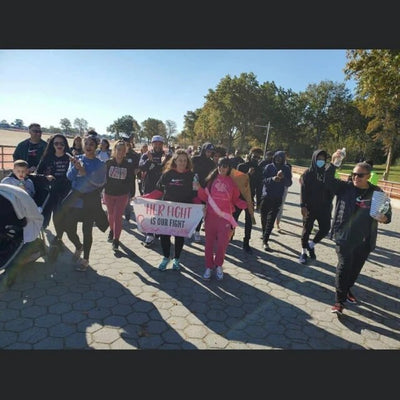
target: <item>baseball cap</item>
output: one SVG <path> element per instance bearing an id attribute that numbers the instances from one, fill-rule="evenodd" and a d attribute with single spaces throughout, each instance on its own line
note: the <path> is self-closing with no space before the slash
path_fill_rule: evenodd
<path id="1" fill-rule="evenodd" d="M 164 140 L 162 136 L 158 135 L 154 135 L 151 140 L 152 143 L 157 141 L 162 142 L 164 142 Z"/>
<path id="2" fill-rule="evenodd" d="M 209 143 L 205 148 L 205 150 L 213 150 L 211 151 L 215 150 L 215 148 L 213 144 Z"/>
<path id="3" fill-rule="evenodd" d="M 130 140 L 130 136 L 128 134 L 124 133 L 120 134 L 121 141 L 122 140 L 126 142 L 129 142 Z"/>

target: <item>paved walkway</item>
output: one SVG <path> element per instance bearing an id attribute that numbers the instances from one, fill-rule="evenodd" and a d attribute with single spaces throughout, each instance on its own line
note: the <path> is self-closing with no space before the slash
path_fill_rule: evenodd
<path id="1" fill-rule="evenodd" d="M 150 250 L 140 244 L 143 235 L 137 231 L 135 223 L 124 223 L 121 251 L 114 256 L 106 234 L 95 228 L 93 248 L 90 261 L 92 266 L 86 273 L 76 272 L 71 262 L 73 246 L 65 236 L 67 248 L 61 255 L 56 265 L 50 265 L 41 258 L 23 270 L 12 287 L 0 290 L 0 349 L 400 349 L 400 246 L 400 211 L 394 208 L 392 224 L 380 225 L 377 248 L 370 256 L 354 289 L 354 293 L 360 300 L 359 305 L 348 305 L 341 318 L 331 313 L 330 308 L 334 300 L 334 277 L 336 258 L 332 240 L 325 239 L 316 248 L 317 260 L 304 266 L 298 263 L 300 244 L 301 223 L 299 203 L 299 186 L 295 178 L 284 207 L 282 226 L 284 234 L 273 232 L 270 243 L 275 252 L 269 254 L 262 250 L 260 217 L 257 213 L 251 241 L 254 251 L 253 255 L 243 254 L 242 247 L 244 212 L 233 240 L 229 246 L 224 266 L 225 280 L 205 283 L 201 278 L 204 268 L 204 244 L 187 240 L 181 257 L 182 271 L 178 272 L 168 269 L 164 272 L 158 271 L 157 266 L 161 259 L 160 243 Z M 52 232 L 46 231 L 50 239 Z"/>

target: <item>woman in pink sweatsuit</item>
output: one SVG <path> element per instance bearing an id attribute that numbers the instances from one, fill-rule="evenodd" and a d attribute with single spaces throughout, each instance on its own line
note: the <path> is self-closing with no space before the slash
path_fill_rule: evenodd
<path id="1" fill-rule="evenodd" d="M 233 228 L 237 227 L 237 223 L 231 214 L 235 211 L 235 206 L 241 209 L 247 208 L 247 201 L 240 199 L 240 192 L 238 187 L 230 176 L 231 169 L 228 157 L 219 158 L 217 168 L 210 173 L 206 180 L 205 189 L 198 185 L 198 197 L 206 203 L 205 228 L 205 264 L 206 268 L 203 277 L 206 280 L 210 280 L 214 268 L 216 271 L 216 277 L 219 281 L 223 279 L 223 273 L 222 266 L 224 261 L 226 250 L 230 240 Z"/>

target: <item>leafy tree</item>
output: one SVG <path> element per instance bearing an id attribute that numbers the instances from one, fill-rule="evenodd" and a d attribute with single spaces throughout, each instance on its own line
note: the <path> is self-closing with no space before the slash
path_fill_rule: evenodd
<path id="1" fill-rule="evenodd" d="M 10 126 L 7 121 L 3 119 L 4 120 L 0 121 L 0 128 L 10 128 Z"/>
<path id="2" fill-rule="evenodd" d="M 88 123 L 85 119 L 81 118 L 76 118 L 74 121 L 74 126 L 77 130 L 77 132 L 81 137 L 84 133 L 84 132 L 88 130 Z"/>
<path id="3" fill-rule="evenodd" d="M 24 125 L 23 122 L 23 120 L 21 119 L 15 119 L 14 123 L 10 124 L 16 128 L 21 129 L 22 129 Z"/>
<path id="4" fill-rule="evenodd" d="M 175 122 L 171 120 L 166 120 L 165 124 L 166 130 L 166 136 L 165 138 L 168 143 L 174 138 L 175 133 L 177 133 L 177 127 Z"/>
<path id="5" fill-rule="evenodd" d="M 195 131 L 194 126 L 195 128 L 195 123 L 198 118 L 201 109 L 198 109 L 194 111 L 187 111 L 184 117 L 184 127 L 181 133 L 177 135 L 177 142 L 181 145 L 186 148 L 190 145 L 200 145 L 196 137 Z"/>
<path id="6" fill-rule="evenodd" d="M 64 134 L 68 134 L 70 133 L 72 128 L 70 120 L 68 118 L 64 118 L 60 120 L 60 125 L 62 130 Z"/>
<path id="7" fill-rule="evenodd" d="M 344 71 L 346 75 L 346 79 L 354 78 L 357 83 L 356 90 L 356 101 L 361 113 L 369 119 L 367 128 L 367 132 L 373 135 L 374 140 L 382 142 L 387 156 L 385 173 L 383 175 L 383 179 L 387 180 L 389 176 L 393 155 L 400 144 L 400 51 L 389 49 L 373 49 L 371 50 L 347 50 L 347 62 Z"/>
<path id="8" fill-rule="evenodd" d="M 303 123 L 306 128 L 307 140 L 311 142 L 316 150 L 330 139 L 330 125 L 337 123 L 341 124 L 347 105 L 351 100 L 351 92 L 346 88 L 344 83 L 337 83 L 327 80 L 316 84 L 312 84 L 308 85 L 306 90 L 300 94 L 305 103 Z M 342 136 L 342 143 L 344 139 L 343 136 L 345 132 L 337 132 L 338 136 Z"/>
<path id="9" fill-rule="evenodd" d="M 114 123 L 107 128 L 107 131 L 115 135 L 115 138 L 118 139 L 122 133 L 124 133 L 130 136 L 133 135 L 134 140 L 137 141 L 139 137 L 139 134 L 141 129 L 137 121 L 130 115 L 126 115 L 114 121 Z"/>
<path id="10" fill-rule="evenodd" d="M 153 135 L 160 135 L 164 137 L 164 140 L 167 132 L 165 124 L 160 120 L 155 119 L 151 118 L 148 118 L 148 119 L 142 122 L 141 124 L 143 128 L 142 131 L 143 137 L 147 139 L 148 142 L 150 142 Z"/>
<path id="11" fill-rule="evenodd" d="M 61 129 L 59 127 L 55 127 L 51 125 L 48 129 L 49 132 L 53 134 L 60 133 L 62 133 Z"/>
<path id="12" fill-rule="evenodd" d="M 253 73 L 241 73 L 239 77 L 235 76 L 232 79 L 229 74 L 221 80 L 215 91 L 210 89 L 206 96 L 206 103 L 209 106 L 202 110 L 203 118 L 198 117 L 197 126 L 199 130 L 203 124 L 203 131 L 208 121 L 208 128 L 215 132 L 214 142 L 220 141 L 227 149 L 229 153 L 234 147 L 238 147 L 241 152 L 248 138 L 254 131 L 254 122 L 260 111 L 260 88 L 255 76 Z M 207 118 L 203 113 L 208 112 Z"/>
<path id="13" fill-rule="evenodd" d="M 259 145 L 263 147 L 267 144 L 267 150 L 276 149 L 284 149 L 292 152 L 292 150 L 298 148 L 302 141 L 301 138 L 302 134 L 301 123 L 305 103 L 298 94 L 290 90 L 286 90 L 281 87 L 277 87 L 274 82 L 265 82 L 261 87 L 261 106 L 260 115 L 256 122 L 256 125 L 267 126 L 270 122 L 270 128 L 268 138 L 268 144 L 266 139 L 267 128 L 258 128 L 256 132 Z"/>

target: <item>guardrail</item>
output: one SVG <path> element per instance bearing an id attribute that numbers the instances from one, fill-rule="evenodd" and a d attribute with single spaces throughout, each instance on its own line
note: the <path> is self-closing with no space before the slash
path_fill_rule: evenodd
<path id="1" fill-rule="evenodd" d="M 16 146 L 8 146 L 0 145 L 0 168 L 3 170 L 11 170 L 13 167 L 13 154 L 15 150 Z"/>
<path id="2" fill-rule="evenodd" d="M 400 199 L 400 183 L 397 182 L 387 181 L 381 179 L 381 180 L 378 181 L 378 186 L 391 198 L 396 199 Z M 304 167 L 292 165 L 292 173 L 300 175 L 308 168 Z M 339 176 L 341 180 L 347 180 L 349 176 L 349 174 L 343 173 L 339 173 Z"/>

